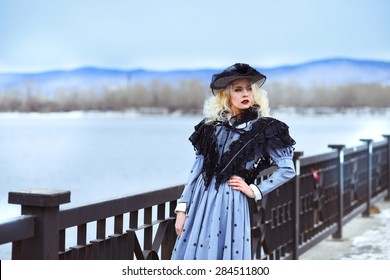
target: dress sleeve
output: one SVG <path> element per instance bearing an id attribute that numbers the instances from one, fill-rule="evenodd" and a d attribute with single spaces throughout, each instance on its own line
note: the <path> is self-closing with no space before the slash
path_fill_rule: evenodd
<path id="1" fill-rule="evenodd" d="M 191 199 L 198 178 L 201 174 L 203 163 L 204 157 L 199 153 L 197 153 L 196 156 L 195 161 L 192 168 L 188 179 L 181 196 L 178 200 L 178 203 L 175 212 L 187 212 L 188 205 Z"/>
<path id="2" fill-rule="evenodd" d="M 259 184 L 257 186 L 261 194 L 256 196 L 256 199 L 261 199 L 261 197 L 269 193 L 285 183 L 291 179 L 296 176 L 293 160 L 293 152 L 294 150 L 292 146 L 282 147 L 277 147 L 270 144 L 267 149 L 268 152 L 275 164 L 276 164 L 277 168 L 270 177 L 264 180 Z"/>

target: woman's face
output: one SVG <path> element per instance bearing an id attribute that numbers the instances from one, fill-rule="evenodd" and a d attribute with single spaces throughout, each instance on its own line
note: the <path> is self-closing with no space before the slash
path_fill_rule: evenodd
<path id="1" fill-rule="evenodd" d="M 234 116 L 249 108 L 249 107 L 253 105 L 254 95 L 251 84 L 248 79 L 237 79 L 232 82 L 230 86 L 230 100 L 232 112 L 233 117 Z"/>

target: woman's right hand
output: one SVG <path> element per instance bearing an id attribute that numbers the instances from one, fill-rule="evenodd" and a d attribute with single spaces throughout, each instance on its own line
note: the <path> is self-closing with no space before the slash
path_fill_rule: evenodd
<path id="1" fill-rule="evenodd" d="M 177 214 L 175 226 L 176 234 L 179 236 L 181 236 L 184 225 L 186 218 L 186 213 L 184 212 L 177 212 Z"/>

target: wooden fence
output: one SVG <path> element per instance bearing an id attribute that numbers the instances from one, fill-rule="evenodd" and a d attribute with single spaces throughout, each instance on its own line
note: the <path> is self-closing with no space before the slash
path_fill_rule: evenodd
<path id="1" fill-rule="evenodd" d="M 100 202 L 67 209 L 60 209 L 61 205 L 70 202 L 70 191 L 43 189 L 33 189 L 17 192 L 9 192 L 9 203 L 21 205 L 21 216 L 0 221 L 0 244 L 12 243 L 12 259 L 170 259 L 176 236 L 174 228 L 176 200 L 181 194 L 184 184 L 154 191 Z M 295 153 L 295 163 L 297 174 L 295 178 L 269 194 L 256 203 L 251 199 L 252 249 L 253 259 L 295 259 L 320 242 L 331 235 L 335 238 L 342 238 L 344 225 L 358 215 L 369 216 L 372 204 L 383 199 L 390 200 L 390 135 L 384 135 L 386 141 L 376 143 L 369 139 L 362 139 L 363 145 L 347 149 L 342 145 L 328 145 L 333 151 L 320 155 L 305 157 L 299 152 Z M 259 174 L 259 181 L 272 174 L 273 168 Z"/>

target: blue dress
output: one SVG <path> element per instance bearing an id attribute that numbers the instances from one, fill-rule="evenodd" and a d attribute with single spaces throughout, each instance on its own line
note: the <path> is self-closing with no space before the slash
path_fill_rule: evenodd
<path id="1" fill-rule="evenodd" d="M 208 155 L 195 145 L 196 158 L 188 180 L 182 195 L 178 201 L 178 211 L 186 212 L 187 216 L 181 236 L 177 239 L 172 255 L 172 260 L 207 260 L 251 260 L 251 234 L 250 215 L 247 196 L 240 191 L 232 190 L 224 178 L 220 179 L 217 175 L 218 171 L 214 170 L 210 177 L 205 176 L 205 162 Z M 252 184 L 251 188 L 256 192 L 256 199 L 259 199 L 295 176 L 295 172 L 292 159 L 293 155 L 293 149 L 291 145 L 295 143 L 288 135 L 288 127 L 283 123 L 267 117 L 274 125 L 268 125 L 262 131 L 263 135 L 260 139 L 257 135 L 247 138 L 246 144 L 252 139 L 262 142 L 261 149 L 252 149 L 252 153 L 266 152 L 272 160 L 273 165 L 277 166 L 276 171 L 269 178 L 258 185 Z M 223 155 L 231 150 L 232 144 L 242 139 L 245 134 L 251 131 L 257 120 L 248 120 L 237 125 L 225 124 L 219 124 L 213 125 L 213 136 L 216 140 L 215 146 L 218 151 L 218 163 L 222 161 Z M 249 161 L 242 161 L 248 171 L 259 157 L 251 157 Z M 228 171 L 234 173 L 229 176 L 243 174 Z M 283 141 L 279 139 L 290 139 L 290 141 Z M 234 155 L 229 158 L 236 159 Z M 278 137 L 281 133 L 285 136 Z M 244 179 L 248 184 L 252 183 Z"/>

